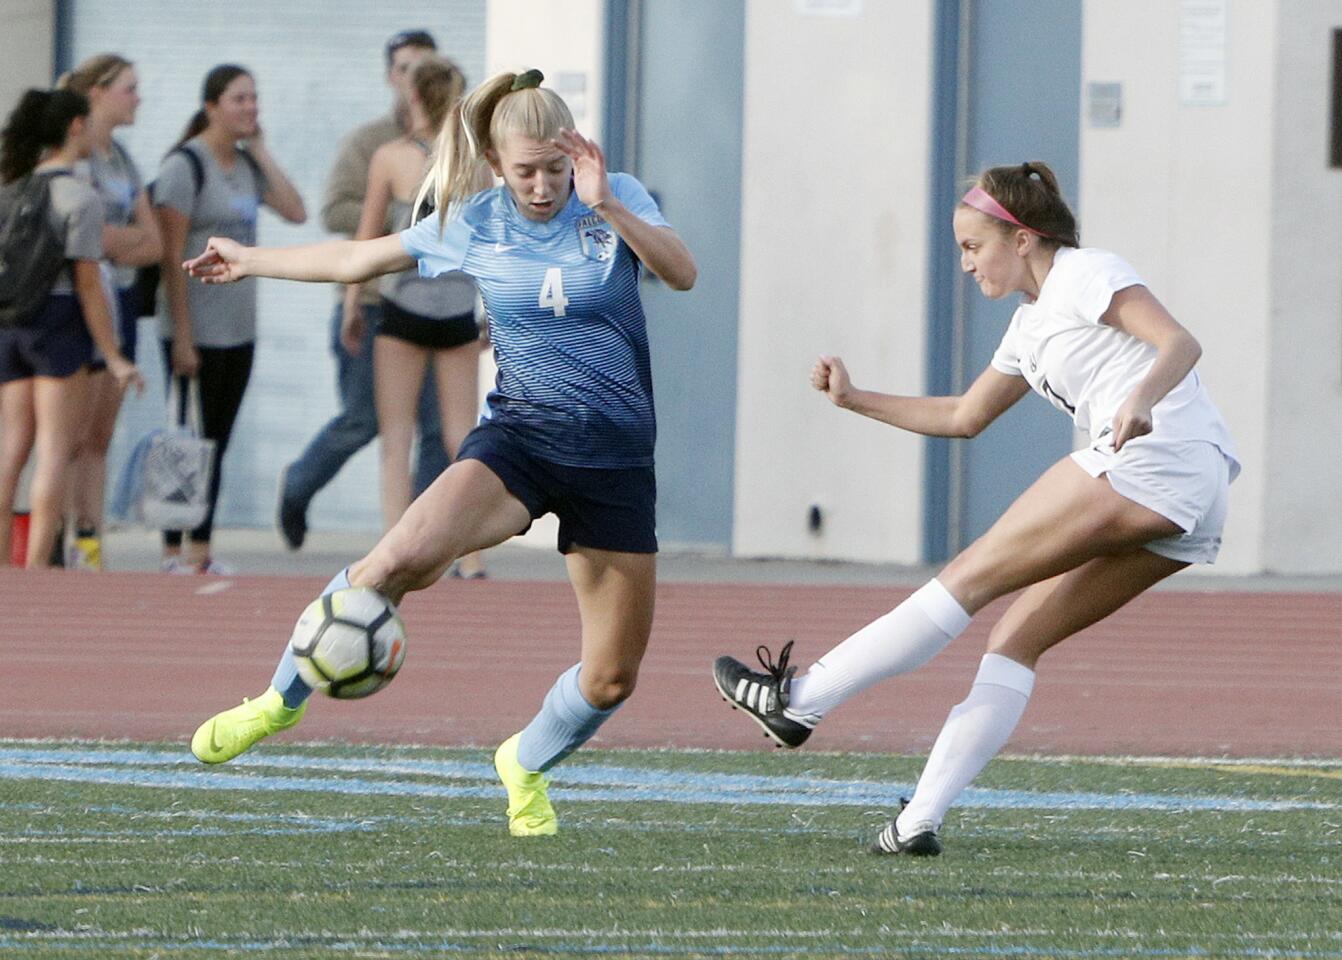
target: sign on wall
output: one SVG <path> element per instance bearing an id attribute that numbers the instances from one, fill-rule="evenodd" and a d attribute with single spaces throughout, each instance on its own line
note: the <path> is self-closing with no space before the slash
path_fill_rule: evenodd
<path id="1" fill-rule="evenodd" d="M 1227 93 L 1227 0 L 1181 0 L 1179 10 L 1179 72 L 1180 100 L 1183 105 L 1200 106 L 1225 105 Z"/>

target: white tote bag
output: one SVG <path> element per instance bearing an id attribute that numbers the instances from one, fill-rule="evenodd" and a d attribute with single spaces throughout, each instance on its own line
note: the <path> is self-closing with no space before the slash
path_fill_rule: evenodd
<path id="1" fill-rule="evenodd" d="M 215 442 L 202 437 L 199 389 L 198 381 L 174 376 L 168 395 L 168 428 L 152 433 L 141 441 L 144 445 L 137 513 L 147 528 L 164 530 L 192 530 L 203 522 L 209 510 L 209 491 L 212 474 Z M 182 403 L 181 390 L 184 380 L 188 383 L 185 410 Z"/>

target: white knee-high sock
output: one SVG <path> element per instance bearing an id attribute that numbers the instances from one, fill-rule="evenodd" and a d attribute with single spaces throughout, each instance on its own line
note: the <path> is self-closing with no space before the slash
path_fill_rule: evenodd
<path id="1" fill-rule="evenodd" d="M 952 709 L 930 753 L 912 799 L 899 816 L 896 829 L 902 838 L 929 828 L 938 829 L 950 805 L 1006 743 L 1023 714 L 1033 689 L 1035 674 L 1033 670 L 1002 655 L 986 654 L 983 659 L 968 697 Z"/>
<path id="2" fill-rule="evenodd" d="M 888 613 L 869 624 L 829 651 L 802 676 L 795 679 L 790 690 L 788 713 L 814 722 L 854 694 L 885 678 L 914 670 L 929 661 L 966 628 L 971 619 L 956 599 L 934 578 Z"/>

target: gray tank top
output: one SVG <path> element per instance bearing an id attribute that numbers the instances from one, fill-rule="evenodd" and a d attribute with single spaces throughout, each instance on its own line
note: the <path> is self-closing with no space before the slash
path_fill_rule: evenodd
<path id="1" fill-rule="evenodd" d="M 416 268 L 382 277 L 380 288 L 381 296 L 403 310 L 422 317 L 434 319 L 446 319 L 474 312 L 477 293 L 474 282 L 468 275 L 457 271 L 431 278 L 420 277 Z M 388 219 L 394 222 L 397 233 L 411 226 L 411 204 L 392 199 L 388 212 Z"/>

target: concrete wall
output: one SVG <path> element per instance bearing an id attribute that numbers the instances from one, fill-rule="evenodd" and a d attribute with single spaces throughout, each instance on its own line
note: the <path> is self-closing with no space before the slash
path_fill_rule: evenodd
<path id="1" fill-rule="evenodd" d="M 72 61 L 111 49 L 136 62 L 143 101 L 135 124 L 116 133 L 149 178 L 155 175 L 162 157 L 199 104 L 201 78 L 214 63 L 239 62 L 255 72 L 267 144 L 305 198 L 309 222 L 295 227 L 264 210 L 258 228 L 262 245 L 289 245 L 327 238 L 320 221 L 320 205 L 338 143 L 349 130 L 390 110 L 392 95 L 385 81 L 383 44 L 396 30 L 428 28 L 473 82 L 484 76 L 485 0 L 398 0 L 397 4 L 372 5 L 356 0 L 298 0 L 282 7 L 262 0 L 238 0 L 225 7 L 187 6 L 171 0 L 141 0 L 130 7 L 119 0 L 73 0 L 70 17 Z M 258 346 L 252 377 L 225 460 L 218 521 L 223 525 L 268 527 L 273 521 L 277 471 L 296 456 L 338 408 L 329 324 L 335 292 L 331 286 L 263 280 L 259 286 Z M 382 526 L 377 491 L 377 449 L 373 443 L 354 456 L 314 501 L 309 520 L 315 529 L 378 530 Z M 155 323 L 146 320 L 140 326 L 139 364 L 152 385 L 144 395 L 125 402 L 111 457 L 113 475 L 136 440 L 163 420 L 160 353 Z"/>
<path id="2" fill-rule="evenodd" d="M 55 3 L 51 0 L 0 0 L 0 22 L 3 26 L 5 55 L 0 58 L 0 110 L 6 117 L 23 91 L 29 87 L 49 85 L 53 74 Z"/>
<path id="3" fill-rule="evenodd" d="M 930 1 L 862 5 L 857 16 L 807 16 L 803 4 L 753 0 L 747 6 L 742 248 L 734 552 L 740 555 L 809 556 L 914 562 L 921 546 L 922 440 L 833 407 L 807 384 L 808 369 L 820 352 L 842 355 L 858 385 L 911 394 L 923 390 L 933 9 Z M 820 504 L 826 520 L 819 536 L 807 532 L 807 509 Z"/>
<path id="4" fill-rule="evenodd" d="M 604 26 L 605 4 L 600 0 L 549 0 L 541 5 L 529 0 L 488 0 L 486 27 L 486 76 L 505 70 L 540 68 L 546 76 L 545 85 L 553 88 L 562 95 L 574 114 L 575 121 L 587 136 L 600 139 L 600 125 L 604 95 Z"/>
<path id="5" fill-rule="evenodd" d="M 1276 572 L 1342 572 L 1342 460 L 1337 441 L 1342 435 L 1342 258 L 1333 252 L 1342 249 L 1342 170 L 1328 167 L 1332 32 L 1342 29 L 1342 3 L 1337 0 L 1295 0 L 1279 6 L 1280 15 L 1275 26 L 1278 53 L 1272 74 L 1276 91 L 1276 112 L 1269 130 L 1272 167 L 1267 181 L 1273 196 L 1269 274 L 1272 283 L 1269 337 L 1265 347 L 1264 452 L 1260 566 Z"/>
<path id="6" fill-rule="evenodd" d="M 1124 108 L 1118 128 L 1094 127 L 1082 121 L 1080 216 L 1084 243 L 1116 249 L 1135 263 L 1156 294 L 1204 345 L 1200 370 L 1238 443 L 1246 469 L 1232 491 L 1231 515 L 1218 571 L 1336 572 L 1342 569 L 1342 496 L 1335 439 L 1342 430 L 1342 262 L 1328 252 L 1342 243 L 1342 197 L 1338 196 L 1339 173 L 1326 167 L 1332 28 L 1342 28 L 1342 3 L 1331 0 L 1283 3 L 1260 0 L 1228 0 L 1224 102 L 1202 106 L 1185 102 L 1180 93 L 1180 5 L 1161 0 L 1136 0 L 1123 4 L 1088 0 L 1084 18 L 1083 82 L 1121 82 Z"/>
<path id="7" fill-rule="evenodd" d="M 530 0 L 488 0 L 486 7 L 486 70 L 482 80 L 501 71 L 539 68 L 546 76 L 545 85 L 554 88 L 564 97 L 574 115 L 575 122 L 584 135 L 601 142 L 604 101 L 604 28 L 605 8 L 602 0 L 550 0 L 541 6 Z M 559 524 L 552 513 L 538 519 L 520 541 L 538 549 L 553 549 Z M 482 399 L 495 380 L 496 368 L 489 353 L 482 354 L 480 379 Z"/>
<path id="8" fill-rule="evenodd" d="M 1084 0 L 1083 82 L 1119 82 L 1124 94 L 1120 126 L 1104 129 L 1082 121 L 1079 211 L 1085 243 L 1113 248 L 1133 261 L 1159 296 L 1205 345 L 1202 373 L 1239 443 L 1246 469 L 1234 489 L 1221 571 L 1342 571 L 1342 483 L 1338 482 L 1336 439 L 1342 432 L 1342 213 L 1337 171 L 1327 167 L 1331 30 L 1342 27 L 1342 0 L 1228 0 L 1225 102 L 1191 106 L 1180 97 L 1180 5 L 1166 0 Z M 808 16 L 804 1 L 748 0 L 734 553 L 916 562 L 921 540 L 922 441 L 831 407 L 805 383 L 811 361 L 821 351 L 843 355 L 859 385 L 907 394 L 923 390 L 927 261 L 929 155 L 933 0 L 860 4 L 855 16 Z M 467 64 L 474 79 L 508 67 L 539 66 L 577 109 L 583 130 L 601 137 L 604 4 L 599 0 L 488 0 L 484 63 Z M 143 31 L 126 31 L 107 0 L 75 3 L 75 53 L 122 47 L 143 64 L 147 96 L 142 123 L 126 137 L 151 170 L 169 129 L 184 118 L 205 60 L 155 62 Z M 252 453 L 256 487 L 268 490 L 267 474 L 330 410 L 330 376 L 322 328 L 328 302 L 323 294 L 301 309 L 282 309 L 277 346 L 295 337 L 300 321 L 311 328 L 290 346 L 312 364 L 302 415 Z M 0 0 L 11 55 L 0 63 L 0 85 L 11 94 L 50 75 L 52 3 Z M 376 524 L 365 463 L 317 505 L 320 524 Z M 220 30 L 232 46 L 211 53 L 238 56 L 265 72 L 269 112 L 287 78 L 242 37 Z M 339 112 L 351 124 L 386 100 L 371 48 L 357 57 L 369 102 Z M 246 523 L 269 514 L 226 496 L 225 520 Z M 424 3 L 401 4 L 396 22 L 439 24 Z M 301 178 L 313 207 L 326 171 L 324 155 Z M 345 50 L 293 86 L 314 89 Z M 822 533 L 808 533 L 805 514 L 814 502 L 825 511 Z M 249 400 L 251 421 L 264 421 L 265 380 Z M 304 232 L 269 225 L 282 243 Z M 291 141 L 285 162 L 303 163 Z"/>

